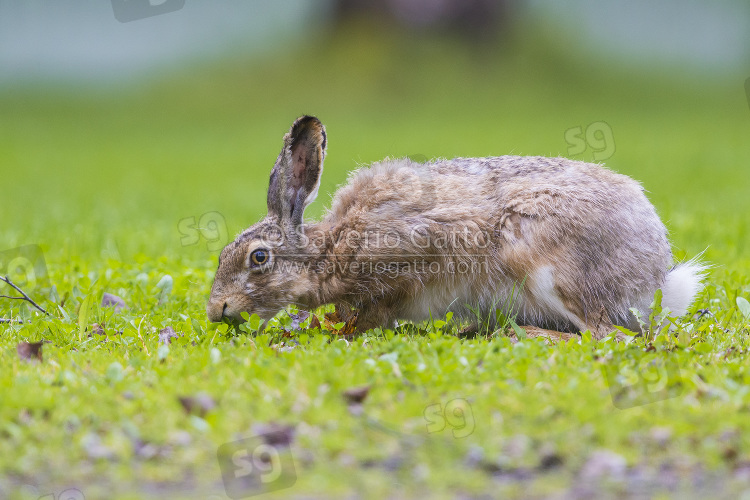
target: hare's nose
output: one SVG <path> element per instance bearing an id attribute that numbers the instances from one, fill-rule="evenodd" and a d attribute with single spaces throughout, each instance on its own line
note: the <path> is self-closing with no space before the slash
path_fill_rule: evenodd
<path id="1" fill-rule="evenodd" d="M 240 313 L 236 309 L 232 310 L 229 306 L 229 304 L 225 302 L 223 305 L 222 312 L 221 321 L 231 324 L 235 325 L 242 324 L 243 320 Z"/>
<path id="2" fill-rule="evenodd" d="M 229 304 L 224 302 L 222 312 L 222 321 L 233 323 L 240 321 L 241 317 L 236 312 L 229 309 Z"/>
<path id="3" fill-rule="evenodd" d="M 209 301 L 206 310 L 208 318 L 213 322 L 222 322 L 226 313 L 227 305 L 225 302 L 217 302 Z"/>

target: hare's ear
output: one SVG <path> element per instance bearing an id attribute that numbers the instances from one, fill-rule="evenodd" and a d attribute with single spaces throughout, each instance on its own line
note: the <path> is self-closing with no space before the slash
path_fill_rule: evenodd
<path id="1" fill-rule="evenodd" d="M 305 207 L 315 200 L 319 188 L 327 142 L 325 127 L 316 117 L 304 116 L 295 121 L 289 133 L 284 136 L 284 146 L 271 173 L 267 202 L 269 215 L 276 217 L 282 224 L 297 227 L 302 223 Z"/>

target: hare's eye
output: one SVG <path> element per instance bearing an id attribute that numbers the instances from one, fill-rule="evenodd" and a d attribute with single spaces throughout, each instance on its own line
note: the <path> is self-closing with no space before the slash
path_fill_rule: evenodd
<path id="1" fill-rule="evenodd" d="M 251 263 L 255 266 L 259 266 L 265 264 L 269 259 L 269 251 L 262 249 L 257 249 L 252 252 L 250 258 L 251 256 Z"/>

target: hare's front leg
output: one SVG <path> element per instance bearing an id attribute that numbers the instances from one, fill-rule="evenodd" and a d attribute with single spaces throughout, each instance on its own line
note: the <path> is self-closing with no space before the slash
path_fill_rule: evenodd
<path id="1" fill-rule="evenodd" d="M 387 308 L 377 304 L 375 305 L 368 305 L 368 307 L 362 307 L 358 309 L 357 327 L 357 333 L 364 333 L 372 329 L 380 327 L 383 328 L 395 328 L 395 319 Z"/>

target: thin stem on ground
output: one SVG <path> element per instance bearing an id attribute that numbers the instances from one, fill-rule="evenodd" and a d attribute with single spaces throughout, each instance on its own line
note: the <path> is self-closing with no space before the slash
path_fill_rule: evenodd
<path id="1" fill-rule="evenodd" d="M 5 298 L 13 300 L 22 300 L 27 302 L 46 315 L 49 315 L 48 311 L 38 304 L 31 298 L 7 276 L 0 276 L 0 281 L 4 282 L 21 294 L 21 296 L 14 296 L 0 295 L 0 298 Z M 23 323 L 19 320 L 8 319 L 4 318 L 0 318 L 0 323 L 10 323 L 14 322 Z"/>

